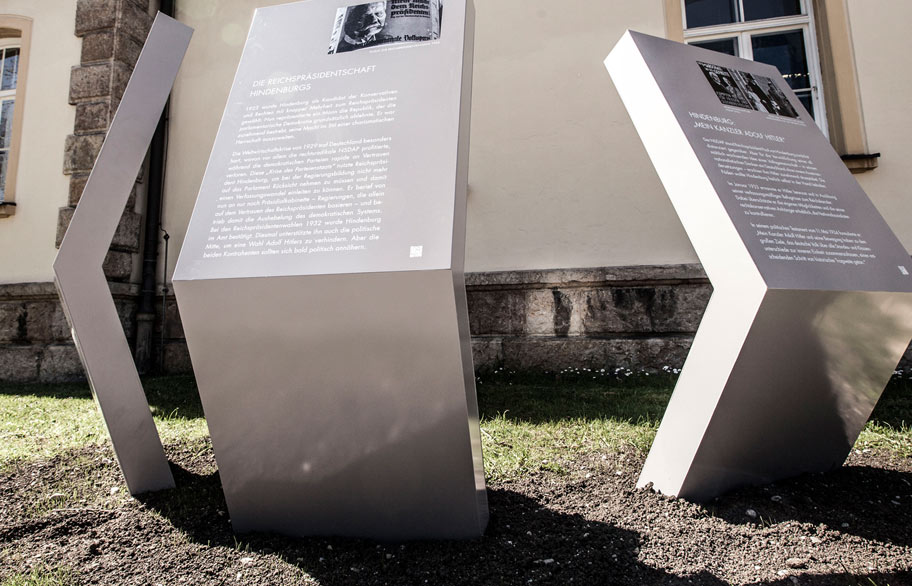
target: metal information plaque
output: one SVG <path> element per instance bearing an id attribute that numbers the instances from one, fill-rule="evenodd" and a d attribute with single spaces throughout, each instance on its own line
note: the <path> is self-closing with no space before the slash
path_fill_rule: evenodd
<path id="1" fill-rule="evenodd" d="M 274 531 L 296 535 L 337 535 L 393 539 L 481 536 L 488 521 L 463 272 L 473 21 L 471 2 L 435 0 L 393 0 L 354 5 L 328 0 L 309 1 L 257 9 L 174 275 L 174 285 L 234 529 Z"/>
<path id="2" fill-rule="evenodd" d="M 912 265 L 908 254 L 774 67 L 628 31 L 604 61 L 651 159 L 715 289 L 639 480 L 667 493 L 697 500 L 708 499 L 736 486 L 765 483 L 804 472 L 823 471 L 842 465 L 912 337 Z"/>
<path id="3" fill-rule="evenodd" d="M 159 12 L 152 26 L 53 265 L 58 292 L 92 391 L 111 438 L 115 453 L 131 494 L 174 487 L 174 481 L 142 387 L 102 266 L 192 35 L 192 29 Z"/>

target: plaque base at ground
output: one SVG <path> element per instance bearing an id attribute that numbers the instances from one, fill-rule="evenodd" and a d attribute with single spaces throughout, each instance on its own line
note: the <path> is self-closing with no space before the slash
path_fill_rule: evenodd
<path id="1" fill-rule="evenodd" d="M 825 471 L 842 465 L 912 337 L 912 265 L 908 254 L 774 67 L 628 31 L 604 62 L 712 284 L 715 288 L 638 483 L 693 500 L 707 500 L 739 485 L 761 484 L 806 472 Z"/>
<path id="2" fill-rule="evenodd" d="M 769 290 L 761 287 L 751 291 L 715 290 L 637 485 L 652 484 L 658 491 L 694 500 L 708 500 L 736 486 L 764 484 L 803 473 L 828 471 L 842 465 L 912 337 L 912 296 L 893 293 Z"/>
<path id="3" fill-rule="evenodd" d="M 467 335 L 458 327 L 463 284 L 450 270 L 416 272 L 175 282 L 187 331 L 190 349 L 214 446 L 233 529 L 240 532 L 273 531 L 296 535 L 340 535 L 389 539 L 478 537 L 486 527 L 487 515 L 475 399 L 472 375 Z"/>

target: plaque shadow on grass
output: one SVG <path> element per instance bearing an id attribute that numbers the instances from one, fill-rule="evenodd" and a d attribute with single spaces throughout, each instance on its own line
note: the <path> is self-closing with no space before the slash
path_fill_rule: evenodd
<path id="1" fill-rule="evenodd" d="M 167 376 L 165 377 L 143 377 L 142 382 L 147 400 L 155 415 L 178 419 L 194 419 L 204 417 L 203 411 L 195 381 L 192 376 Z M 5 383 L 0 386 L 0 394 L 7 395 L 57 399 L 92 399 L 92 391 L 86 382 L 73 382 L 71 383 Z"/>
<path id="2" fill-rule="evenodd" d="M 421 540 L 397 542 L 325 537 L 297 538 L 265 533 L 233 534 L 220 487 L 218 473 L 196 474 L 172 463 L 177 488 L 138 496 L 140 501 L 166 518 L 193 541 L 201 545 L 231 547 L 247 552 L 277 556 L 325 584 L 506 584 L 525 585 L 529 583 L 642 585 L 681 584 L 720 586 L 726 584 L 708 572 L 679 576 L 640 563 L 636 557 L 644 539 L 640 533 L 549 509 L 529 496 L 508 489 L 489 489 L 490 521 L 484 537 L 471 540 Z"/>

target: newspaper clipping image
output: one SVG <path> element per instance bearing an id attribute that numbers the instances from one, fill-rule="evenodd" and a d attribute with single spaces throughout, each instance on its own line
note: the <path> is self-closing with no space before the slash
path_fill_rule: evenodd
<path id="1" fill-rule="evenodd" d="M 774 81 L 770 78 L 716 65 L 697 61 L 700 67 L 721 103 L 725 105 L 754 110 L 791 118 L 798 118 L 798 113 L 786 96 L 777 86 Z"/>
<path id="2" fill-rule="evenodd" d="M 328 54 L 336 54 L 386 44 L 435 40 L 439 38 L 443 7 L 443 0 L 388 0 L 337 8 Z"/>

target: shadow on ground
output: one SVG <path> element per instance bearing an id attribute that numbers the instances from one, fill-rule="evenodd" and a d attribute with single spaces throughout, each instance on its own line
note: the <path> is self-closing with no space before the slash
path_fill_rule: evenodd
<path id="1" fill-rule="evenodd" d="M 392 543 L 336 538 L 296 538 L 267 534 L 233 534 L 217 473 L 197 474 L 172 464 L 178 489 L 140 496 L 142 502 L 162 515 L 197 544 L 222 546 L 260 555 L 276 556 L 304 571 L 323 584 L 516 584 L 542 583 L 546 584 L 677 585 L 720 586 L 728 583 L 707 571 L 680 576 L 643 564 L 637 556 L 648 535 L 554 510 L 531 497 L 505 488 L 488 490 L 492 518 L 483 538 L 469 541 L 419 541 Z M 774 493 L 788 495 L 780 502 L 773 502 L 765 489 L 742 490 L 717 502 L 717 514 L 733 524 L 745 523 L 742 508 L 744 500 L 763 497 L 776 509 L 777 521 L 792 519 L 803 522 L 831 524 L 844 517 L 855 491 L 835 489 L 841 484 L 895 488 L 908 482 L 911 475 L 872 468 L 860 467 L 799 480 Z M 860 575 L 847 572 L 839 574 L 786 576 L 778 580 L 751 582 L 757 586 L 873 586 L 900 586 L 912 583 L 910 575 L 897 572 Z M 890 508 L 875 504 L 869 512 L 870 519 L 856 522 L 853 532 L 868 539 L 907 543 L 908 516 L 891 516 Z M 770 513 L 758 504 L 761 515 Z"/>
<path id="2" fill-rule="evenodd" d="M 199 475 L 172 464 L 178 488 L 138 497 L 144 504 L 160 513 L 197 543 L 238 548 L 244 551 L 277 556 L 298 567 L 324 584 L 505 584 L 558 583 L 638 585 L 687 583 L 717 586 L 726 584 L 707 573 L 687 576 L 686 580 L 640 563 L 637 558 L 642 538 L 638 533 L 551 510 L 529 497 L 510 490 L 494 489 L 488 492 L 491 517 L 484 538 L 464 541 L 416 541 L 392 543 L 340 538 L 295 538 L 266 534 L 234 535 L 231 531 L 217 474 Z"/>
<path id="3" fill-rule="evenodd" d="M 706 506 L 709 511 L 733 524 L 757 523 L 767 525 L 790 521 L 822 526 L 869 540 L 912 547 L 912 473 L 875 467 L 847 465 L 826 473 L 809 474 L 761 487 L 744 488 L 717 499 Z M 756 521 L 746 516 L 744 503 L 749 503 L 758 516 Z M 912 585 L 912 574 L 905 580 Z"/>
<path id="4" fill-rule="evenodd" d="M 195 379 L 191 376 L 146 377 L 142 382 L 150 406 L 155 414 L 162 414 L 173 418 L 190 419 L 204 417 Z M 22 384 L 0 384 L 0 394 L 42 397 L 57 399 L 75 398 L 80 399 L 92 399 L 92 393 L 87 383 L 66 383 L 44 384 L 26 383 Z"/>

